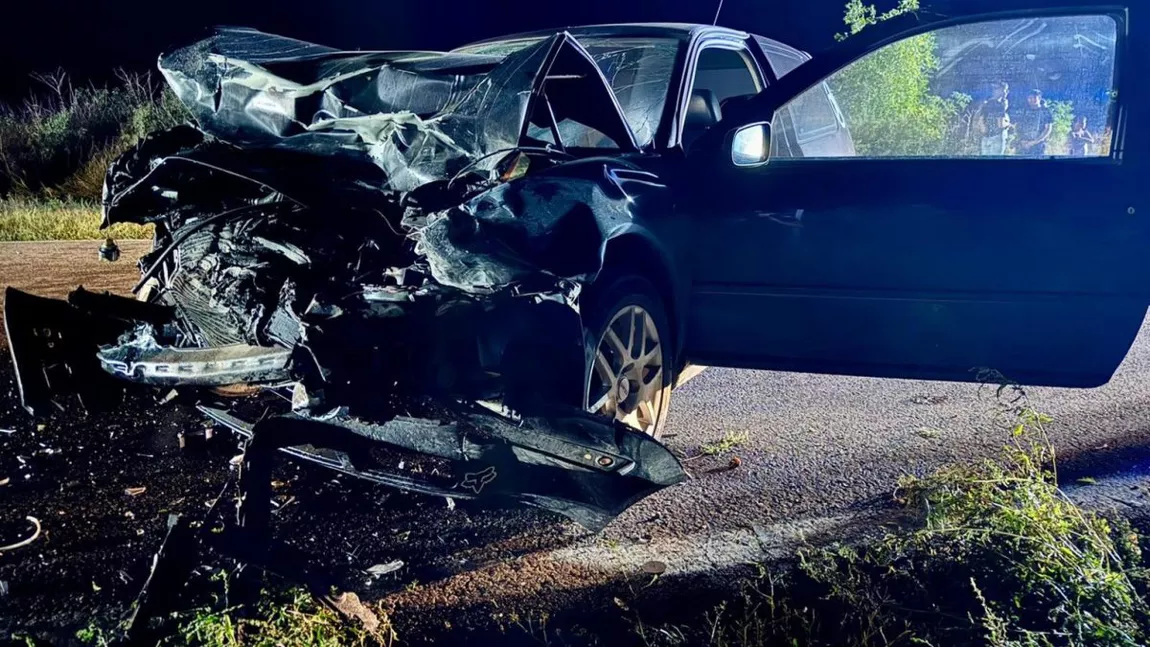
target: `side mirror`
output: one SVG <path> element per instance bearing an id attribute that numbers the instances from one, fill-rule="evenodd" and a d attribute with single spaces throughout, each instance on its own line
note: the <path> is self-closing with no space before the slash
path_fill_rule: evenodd
<path id="1" fill-rule="evenodd" d="M 749 167 L 762 165 L 768 162 L 770 153 L 770 124 L 763 122 L 744 126 L 735 131 L 730 140 L 730 162 L 739 167 Z"/>

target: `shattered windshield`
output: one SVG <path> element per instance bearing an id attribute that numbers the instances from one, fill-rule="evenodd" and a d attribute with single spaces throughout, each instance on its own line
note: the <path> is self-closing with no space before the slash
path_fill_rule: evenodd
<path id="1" fill-rule="evenodd" d="M 578 41 L 591 55 L 610 84 L 638 144 L 643 147 L 651 143 L 658 128 L 668 94 L 671 77 L 680 42 L 672 38 L 579 37 Z M 505 56 L 538 42 L 542 38 L 532 38 L 510 41 L 500 41 L 459 48 L 458 52 L 495 56 Z M 563 132 L 564 138 L 578 139 L 578 134 Z"/>

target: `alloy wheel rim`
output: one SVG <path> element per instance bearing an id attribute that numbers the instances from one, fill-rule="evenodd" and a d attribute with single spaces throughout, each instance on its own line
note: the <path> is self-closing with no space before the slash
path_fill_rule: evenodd
<path id="1" fill-rule="evenodd" d="M 613 418 L 652 436 L 658 424 L 665 392 L 663 381 L 663 356 L 658 330 L 651 315 L 641 306 L 631 305 L 623 308 L 616 313 L 606 327 L 596 347 L 593 368 L 589 373 L 588 398 L 588 411 Z"/>

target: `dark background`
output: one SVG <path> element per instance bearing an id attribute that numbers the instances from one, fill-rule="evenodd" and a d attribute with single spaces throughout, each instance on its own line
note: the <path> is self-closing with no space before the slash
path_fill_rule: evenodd
<path id="1" fill-rule="evenodd" d="M 447 49 L 475 40 L 522 31 L 582 24 L 643 21 L 713 22 L 718 0 L 381 0 L 97 0 L 93 1 L 7 0 L 18 5 L 7 9 L 0 21 L 0 100 L 17 100 L 37 85 L 29 74 L 64 68 L 76 80 L 106 80 L 116 66 L 137 70 L 153 69 L 158 53 L 200 38 L 211 25 L 242 25 L 346 49 Z M 813 51 L 832 45 L 834 33 L 841 31 L 845 0 L 726 0 L 718 23 L 776 38 L 800 48 Z M 894 6 L 895 0 L 873 0 L 881 9 Z"/>

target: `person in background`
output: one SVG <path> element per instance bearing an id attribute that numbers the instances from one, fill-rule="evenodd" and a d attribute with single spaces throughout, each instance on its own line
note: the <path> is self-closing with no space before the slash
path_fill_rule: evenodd
<path id="1" fill-rule="evenodd" d="M 1053 125 L 1053 118 L 1052 113 L 1043 100 L 1041 90 L 1035 89 L 1028 93 L 1026 105 L 1022 109 L 1021 114 L 1015 119 L 1017 140 L 1015 144 L 1015 148 L 1018 155 L 1028 157 L 1041 157 L 1046 155 L 1046 143 L 1052 131 Z"/>
<path id="2" fill-rule="evenodd" d="M 1096 141 L 1094 136 L 1087 129 L 1087 120 L 1084 115 L 1080 115 L 1074 120 L 1070 135 L 1069 148 L 1069 154 L 1073 157 L 1084 157 L 1093 154 L 1093 147 Z"/>
<path id="3" fill-rule="evenodd" d="M 1005 155 L 1007 139 L 1009 135 L 1010 124 L 1008 95 L 1010 86 L 1005 82 L 999 81 L 992 86 L 992 95 L 979 106 L 975 116 L 975 127 L 981 142 L 981 155 L 999 156 Z"/>

